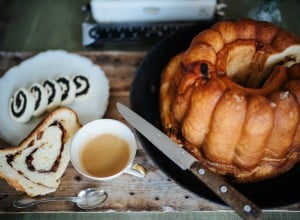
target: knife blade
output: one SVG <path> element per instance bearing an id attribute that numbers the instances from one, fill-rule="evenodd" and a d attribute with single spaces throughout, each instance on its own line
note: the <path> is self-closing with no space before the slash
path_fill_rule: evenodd
<path id="1" fill-rule="evenodd" d="M 117 103 L 117 109 L 127 122 L 152 143 L 156 147 L 164 154 L 182 169 L 191 171 L 193 174 L 209 188 L 221 199 L 226 203 L 234 210 L 244 219 L 262 219 L 262 212 L 256 205 L 243 195 L 227 182 L 220 176 L 212 172 L 201 165 L 199 161 L 195 158 L 183 148 L 178 145 L 173 141 L 165 134 L 157 128 L 133 111 L 121 103 Z"/>

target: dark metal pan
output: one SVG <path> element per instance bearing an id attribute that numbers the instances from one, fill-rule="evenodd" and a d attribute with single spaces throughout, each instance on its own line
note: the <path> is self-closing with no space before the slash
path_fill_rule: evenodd
<path id="1" fill-rule="evenodd" d="M 130 92 L 130 105 L 133 110 L 155 126 L 161 128 L 159 113 L 158 98 L 160 78 L 161 72 L 163 68 L 167 63 L 171 57 L 187 48 L 192 38 L 200 31 L 210 27 L 212 23 L 203 23 L 191 28 L 175 33 L 164 39 L 151 49 L 139 66 L 132 84 Z M 243 183 L 245 184 L 232 183 L 233 186 L 261 208 L 271 208 L 283 206 L 295 203 L 300 201 L 300 164 L 299 164 L 286 173 L 280 176 L 255 183 Z M 143 136 L 138 135 L 139 140 L 147 153 L 156 164 L 162 170 L 171 178 L 184 187 L 202 197 L 214 202 L 223 204 L 223 202 L 210 191 L 205 185 L 201 183 L 193 176 L 190 173 L 183 171 L 178 167 L 169 159 L 158 150 L 147 140 Z"/>

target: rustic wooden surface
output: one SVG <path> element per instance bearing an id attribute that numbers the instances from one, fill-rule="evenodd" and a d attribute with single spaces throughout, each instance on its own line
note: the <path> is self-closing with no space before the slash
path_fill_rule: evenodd
<path id="1" fill-rule="evenodd" d="M 80 210 L 75 204 L 66 202 L 41 204 L 27 209 L 17 209 L 12 206 L 12 200 L 16 197 L 24 194 L 17 191 L 6 183 L 3 179 L 0 179 L 0 213 L 4 214 L 11 213 L 32 213 L 39 212 L 43 213 L 54 212 L 101 212 L 101 213 L 137 211 L 163 212 L 200 211 L 230 211 L 228 207 L 217 204 L 200 197 L 181 187 L 162 172 L 158 168 L 146 154 L 137 139 L 138 145 L 137 155 L 135 161 L 145 166 L 148 170 L 147 176 L 142 179 L 130 176 L 125 174 L 114 180 L 106 182 L 102 182 L 92 181 L 79 174 L 70 163 L 65 173 L 62 178 L 61 183 L 56 192 L 48 196 L 74 196 L 82 189 L 90 187 L 100 187 L 106 190 L 109 196 L 105 204 L 97 209 L 88 211 Z M 128 105 L 128 98 L 130 85 L 138 65 L 143 58 L 145 54 L 144 52 L 125 52 L 109 51 L 107 52 L 77 52 L 80 54 L 89 57 L 93 62 L 98 64 L 102 67 L 110 81 L 110 96 L 108 109 L 104 117 L 117 119 L 126 123 L 120 116 L 115 107 L 115 103 L 118 101 Z M 33 55 L 33 53 L 25 52 L 0 52 L 0 76 L 10 67 Z M 300 204 L 293 205 L 276 209 L 278 211 L 300 211 Z"/>

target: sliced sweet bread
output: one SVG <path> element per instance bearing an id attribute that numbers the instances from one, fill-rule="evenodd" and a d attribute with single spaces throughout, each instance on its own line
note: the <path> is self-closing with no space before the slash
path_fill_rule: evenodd
<path id="1" fill-rule="evenodd" d="M 44 195 L 56 190 L 59 185 L 61 177 L 65 171 L 70 160 L 70 150 L 71 140 L 76 131 L 81 127 L 76 113 L 72 110 L 68 108 L 59 108 L 51 113 L 33 130 L 31 134 L 20 143 L 19 146 L 8 148 L 0 150 L 0 177 L 3 177 L 7 182 L 18 190 L 26 192 L 30 196 Z"/>

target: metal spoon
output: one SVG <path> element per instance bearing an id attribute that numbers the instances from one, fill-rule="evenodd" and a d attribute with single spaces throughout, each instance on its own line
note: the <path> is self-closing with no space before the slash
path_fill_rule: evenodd
<path id="1" fill-rule="evenodd" d="M 53 201 L 68 201 L 76 203 L 79 208 L 84 209 L 93 209 L 99 207 L 100 205 L 104 203 L 108 196 L 107 192 L 98 188 L 89 188 L 83 190 L 78 193 L 77 197 L 62 197 L 44 198 L 38 199 L 26 197 L 20 198 L 13 201 L 13 206 L 17 208 L 27 208 L 37 204 L 40 203 L 48 202 Z"/>

